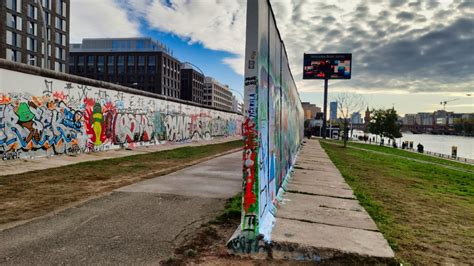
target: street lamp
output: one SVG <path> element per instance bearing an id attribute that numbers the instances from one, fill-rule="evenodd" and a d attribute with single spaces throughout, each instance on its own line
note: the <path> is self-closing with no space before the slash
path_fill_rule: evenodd
<path id="1" fill-rule="evenodd" d="M 40 13 L 43 23 L 43 39 L 44 45 L 43 43 L 44 51 L 44 60 L 42 63 L 42 67 L 45 68 L 50 69 L 49 63 L 48 60 L 48 47 L 49 49 L 47 34 L 47 22 L 45 18 L 45 15 L 43 7 L 40 1 L 41 0 L 36 0 L 36 2 L 40 11 Z"/>

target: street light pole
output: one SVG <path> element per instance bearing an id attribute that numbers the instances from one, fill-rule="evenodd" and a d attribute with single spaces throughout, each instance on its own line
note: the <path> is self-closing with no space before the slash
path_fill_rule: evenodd
<path id="1" fill-rule="evenodd" d="M 45 15 L 43 7 L 40 1 L 41 0 L 36 0 L 40 13 L 43 23 L 43 43 L 44 51 L 43 49 L 44 59 L 42 63 L 42 68 L 46 69 L 44 68 L 50 69 L 49 63 L 48 60 L 48 47 L 49 49 L 47 34 L 47 22 L 45 18 Z"/>

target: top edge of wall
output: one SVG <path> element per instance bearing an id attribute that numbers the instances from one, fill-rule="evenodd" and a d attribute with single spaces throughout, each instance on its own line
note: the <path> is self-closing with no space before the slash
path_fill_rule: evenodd
<path id="1" fill-rule="evenodd" d="M 302 102 L 301 99 L 298 88 L 296 87 L 296 83 L 290 66 L 289 64 L 288 55 L 287 53 L 285 44 L 278 27 L 277 22 L 275 18 L 275 16 L 272 5 L 270 1 L 271 0 L 266 0 L 273 19 L 275 23 L 275 27 L 279 38 L 283 47 L 283 50 L 287 59 L 287 65 L 291 75 L 292 80 L 295 85 L 297 93 L 298 93 L 298 97 L 300 101 L 300 103 Z"/>
<path id="2" fill-rule="evenodd" d="M 198 107 L 210 109 L 223 112 L 241 115 L 240 113 L 228 110 L 225 110 L 189 101 L 169 97 L 136 89 L 103 81 L 83 77 L 41 68 L 37 67 L 0 58 L 0 69 L 4 69 L 34 75 L 41 76 L 47 78 L 52 78 L 69 82 L 77 83 L 90 86 L 97 87 L 143 96 L 164 100 L 177 103 L 185 104 Z"/>

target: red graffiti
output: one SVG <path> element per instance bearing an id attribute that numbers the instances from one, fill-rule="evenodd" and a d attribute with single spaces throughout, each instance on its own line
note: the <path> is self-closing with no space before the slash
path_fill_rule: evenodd
<path id="1" fill-rule="evenodd" d="M 105 128 L 104 117 L 100 103 L 91 98 L 84 99 L 85 107 L 84 118 L 85 122 L 86 132 L 89 136 L 90 142 L 97 146 L 103 144 L 106 139 Z"/>
<path id="2" fill-rule="evenodd" d="M 243 136 L 244 134 L 245 144 L 243 158 L 243 162 L 245 182 L 245 186 L 244 197 L 243 201 L 244 211 L 247 212 L 250 207 L 257 202 L 256 194 L 254 191 L 255 176 L 255 172 L 256 150 L 255 152 L 257 132 L 255 128 L 256 124 L 249 118 L 247 118 L 244 124 L 244 129 Z"/>
<path id="3" fill-rule="evenodd" d="M 66 100 L 67 96 L 63 93 L 65 92 L 60 91 L 57 91 L 53 92 L 53 99 L 58 101 L 62 101 Z"/>

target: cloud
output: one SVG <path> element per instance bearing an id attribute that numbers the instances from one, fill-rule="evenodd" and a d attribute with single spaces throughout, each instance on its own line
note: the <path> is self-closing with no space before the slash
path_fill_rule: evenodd
<path id="1" fill-rule="evenodd" d="M 76 43 L 81 42 L 83 38 L 114 37 L 131 37 L 140 36 L 138 21 L 134 20 L 127 16 L 127 12 L 123 9 L 113 0 L 102 0 L 98 1 L 94 0 L 71 0 L 71 6 L 70 29 L 70 39 L 71 43 Z"/>
<path id="2" fill-rule="evenodd" d="M 157 29 L 163 32 L 171 33 L 182 38 L 190 43 L 200 43 L 206 48 L 219 51 L 225 51 L 236 55 L 233 57 L 226 58 L 222 61 L 228 65 L 238 73 L 242 75 L 244 62 L 243 58 L 245 47 L 246 2 L 242 0 L 237 1 L 207 0 L 203 1 L 173 0 L 162 1 L 156 0 L 123 0 L 122 2 L 129 13 L 144 19 L 149 27 Z"/>
<path id="3" fill-rule="evenodd" d="M 471 0 L 459 1 L 410 1 L 376 1 L 377 5 L 361 1 L 340 0 L 339 10 L 321 9 L 320 5 L 325 1 L 314 0 L 307 3 L 299 12 L 300 20 L 294 18 L 291 7 L 298 0 L 271 0 L 275 11 L 277 22 L 286 45 L 290 63 L 292 69 L 301 69 L 304 51 L 321 52 L 353 52 L 353 75 L 350 81 L 334 81 L 331 86 L 335 89 L 343 88 L 347 89 L 356 88 L 360 91 L 384 91 L 388 93 L 396 91 L 417 92 L 462 92 L 471 91 L 474 80 L 474 55 L 471 47 L 474 42 L 474 14 L 470 13 Z M 302 81 L 299 77 L 295 77 L 300 91 L 314 91 L 314 81 Z M 329 24 L 324 22 L 325 17 L 331 17 L 337 19 Z M 291 21 L 282 19 L 279 12 L 285 12 L 284 17 L 293 17 Z M 306 20 L 309 16 L 313 16 L 313 20 Z M 314 16 L 314 14 L 324 14 L 324 16 Z M 284 5 L 280 2 L 291 2 Z M 410 23 L 399 23 L 404 20 Z M 306 23 L 305 28 L 299 25 Z"/>

